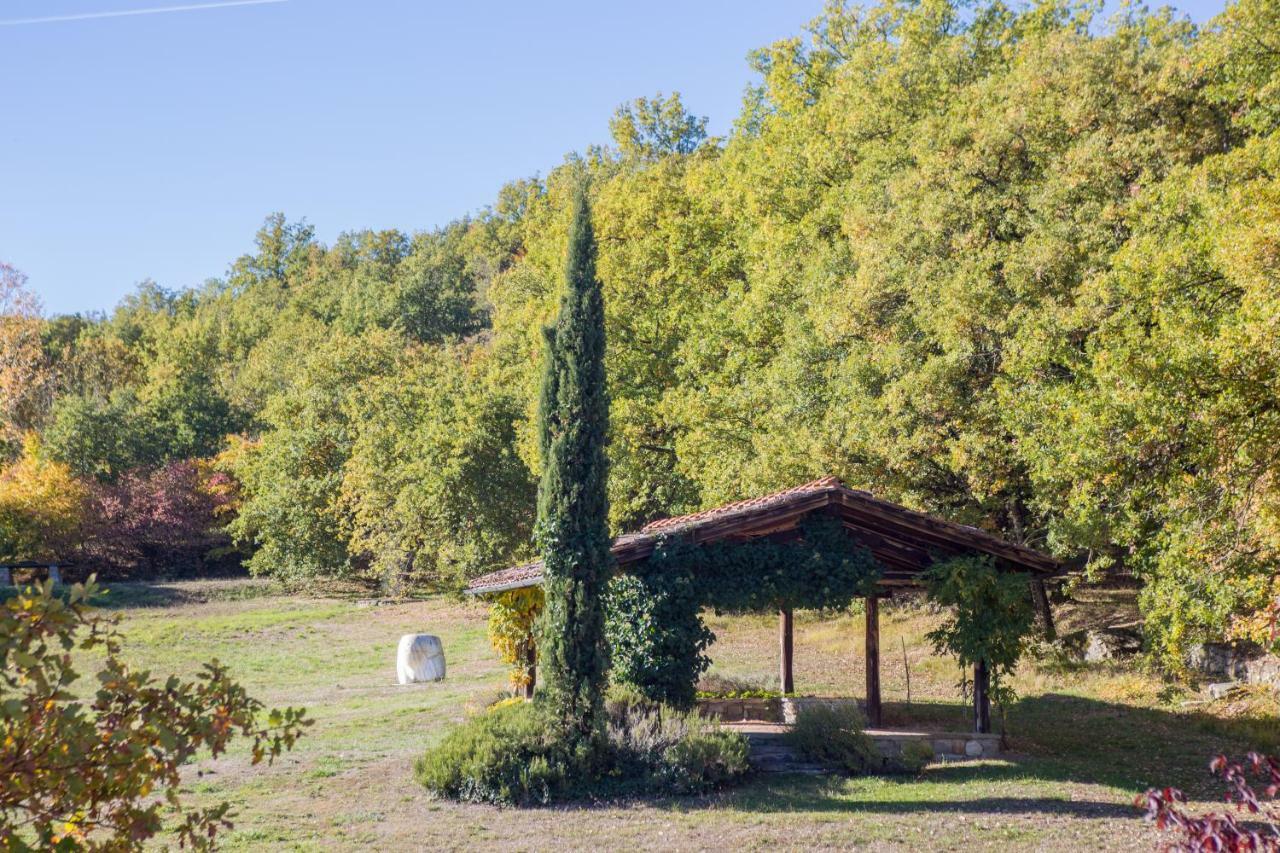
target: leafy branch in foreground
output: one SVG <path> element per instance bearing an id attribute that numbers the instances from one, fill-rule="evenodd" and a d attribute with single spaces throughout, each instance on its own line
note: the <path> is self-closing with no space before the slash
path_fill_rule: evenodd
<path id="1" fill-rule="evenodd" d="M 1210 764 L 1210 771 L 1226 785 L 1225 800 L 1251 816 L 1255 825 L 1242 824 L 1232 813 L 1211 813 L 1201 816 L 1192 816 L 1185 811 L 1186 795 L 1176 788 L 1150 789 L 1137 798 L 1136 805 L 1146 810 L 1148 819 L 1159 829 L 1174 831 L 1182 837 L 1168 845 L 1169 850 L 1190 851 L 1280 851 L 1280 812 L 1273 804 L 1280 792 L 1280 758 L 1250 752 L 1243 762 L 1232 762 L 1224 755 L 1217 755 Z"/>
<path id="2" fill-rule="evenodd" d="M 272 710 L 263 715 L 263 704 L 249 696 L 216 660 L 205 664 L 195 679 L 187 682 L 173 675 L 159 682 L 148 671 L 132 671 L 119 657 L 121 639 L 113 620 L 91 612 L 87 602 L 98 591 L 93 579 L 56 597 L 51 583 L 24 588 L 0 607 L 0 849 L 133 850 L 161 831 L 165 806 L 179 815 L 175 829 L 180 846 L 211 849 L 219 832 L 232 826 L 228 802 L 197 810 L 184 810 L 178 794 L 181 766 L 203 749 L 219 756 L 235 737 L 251 741 L 251 763 L 269 762 L 293 746 L 310 722 L 302 709 Z M 72 650 L 104 652 L 106 660 L 97 675 L 98 689 L 91 700 L 81 700 L 69 688 L 82 676 L 73 666 Z"/>

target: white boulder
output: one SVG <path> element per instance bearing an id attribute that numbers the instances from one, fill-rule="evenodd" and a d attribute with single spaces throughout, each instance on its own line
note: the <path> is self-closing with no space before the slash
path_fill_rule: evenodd
<path id="1" fill-rule="evenodd" d="M 397 676 L 399 684 L 403 685 L 412 683 L 436 681 L 445 679 L 446 667 L 443 646 L 438 636 L 424 634 L 408 634 L 400 638 L 397 656 Z"/>

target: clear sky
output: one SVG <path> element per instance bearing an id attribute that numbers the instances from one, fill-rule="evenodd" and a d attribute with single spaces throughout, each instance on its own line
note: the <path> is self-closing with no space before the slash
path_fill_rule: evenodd
<path id="1" fill-rule="evenodd" d="M 409 231 L 433 227 L 486 205 L 505 181 L 549 171 L 569 152 L 608 141 L 607 122 L 616 105 L 638 96 L 679 90 L 689 110 L 709 117 L 713 135 L 728 131 L 749 78 L 747 51 L 795 33 L 820 10 L 823 0 L 646 0 L 642 2 L 395 0 L 0 0 L 0 258 L 25 271 L 51 313 L 108 309 L 145 277 L 174 289 L 222 275 L 234 257 L 248 250 L 261 219 L 274 210 L 312 223 L 326 242 L 345 230 L 394 227 Z M 1224 0 L 1181 0 L 1176 6 L 1201 22 L 1220 10 Z"/>

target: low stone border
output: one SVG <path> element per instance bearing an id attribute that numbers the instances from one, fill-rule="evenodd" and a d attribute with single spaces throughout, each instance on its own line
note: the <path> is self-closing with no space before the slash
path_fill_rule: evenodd
<path id="1" fill-rule="evenodd" d="M 997 757 L 1001 751 L 1001 735 L 994 733 L 920 732 L 877 729 L 865 731 L 885 758 L 896 758 L 901 756 L 906 745 L 912 743 L 922 743 L 932 748 L 935 761 L 948 761 L 976 760 Z"/>
<path id="2" fill-rule="evenodd" d="M 772 722 L 779 722 L 783 719 L 780 711 L 781 701 L 776 698 L 745 698 L 741 699 L 698 699 L 696 705 L 703 715 L 727 722 L 753 721 Z"/>

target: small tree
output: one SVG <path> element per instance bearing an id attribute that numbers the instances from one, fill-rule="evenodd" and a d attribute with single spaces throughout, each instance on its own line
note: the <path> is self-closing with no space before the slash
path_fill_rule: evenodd
<path id="1" fill-rule="evenodd" d="M 231 827 L 229 803 L 184 813 L 179 797 L 180 767 L 204 748 L 218 756 L 237 735 L 251 740 L 251 762 L 270 761 L 292 746 L 309 722 L 301 708 L 266 713 L 216 660 L 207 664 L 193 682 L 172 676 L 159 683 L 146 672 L 133 672 L 119 658 L 119 635 L 111 622 L 90 612 L 87 602 L 96 590 L 91 581 L 71 588 L 65 600 L 54 595 L 52 583 L 25 588 L 0 608 L 0 849 L 135 850 L 160 831 L 166 805 L 180 816 L 175 829 L 182 846 L 210 848 L 220 830 Z M 80 677 L 70 654 L 73 649 L 106 653 L 92 700 L 78 700 L 70 688 Z"/>
<path id="2" fill-rule="evenodd" d="M 957 558 L 939 563 L 929 570 L 926 578 L 930 599 L 952 609 L 951 616 L 928 635 L 936 650 L 955 654 L 962 667 L 986 663 L 990 676 L 990 695 L 1002 711 L 1016 697 L 1007 680 L 1026 648 L 1028 636 L 1034 623 L 1034 611 L 1030 602 L 1028 580 L 1026 574 L 999 571 L 989 558 L 973 556 Z"/>
<path id="3" fill-rule="evenodd" d="M 604 363 L 605 336 L 602 288 L 596 276 L 596 247 L 585 188 L 578 189 L 569 236 L 565 289 L 556 323 L 546 334 L 545 368 L 540 398 L 539 433 L 544 472 L 539 488 L 536 540 L 545 562 L 545 606 L 540 643 L 548 697 L 571 739 L 587 738 L 596 730 L 607 668 L 602 594 L 610 572 L 611 553 L 608 526 L 606 435 L 608 427 L 608 401 Z"/>
<path id="4" fill-rule="evenodd" d="M 68 466 L 48 458 L 35 434 L 29 433 L 24 437 L 22 456 L 0 474 L 0 559 L 9 560 L 47 559 L 64 561 L 77 545 L 87 506 L 88 492 L 84 484 L 76 479 Z"/>

